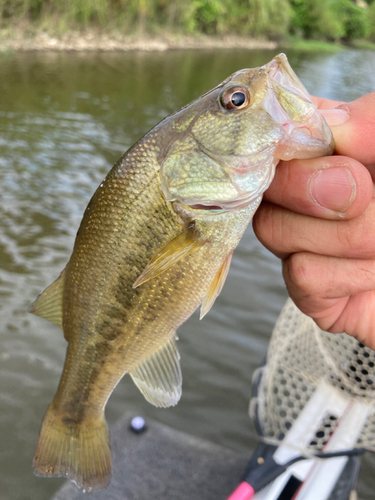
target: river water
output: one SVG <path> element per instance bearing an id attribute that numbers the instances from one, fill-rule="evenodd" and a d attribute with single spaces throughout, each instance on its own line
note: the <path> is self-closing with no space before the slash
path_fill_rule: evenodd
<path id="1" fill-rule="evenodd" d="M 68 260 L 82 213 L 95 188 L 120 155 L 158 121 L 203 93 L 240 68 L 262 65 L 271 59 L 275 51 L 249 51 L 232 49 L 219 51 L 171 51 L 163 53 L 134 53 L 86 54 L 52 53 L 1 54 L 0 59 L 2 74 L 0 81 L 0 297 L 0 500 L 48 500 L 63 480 L 35 478 L 30 469 L 42 417 L 56 389 L 64 359 L 66 343 L 57 327 L 27 313 L 27 309 L 38 293 L 55 279 Z M 261 246 L 249 227 L 235 254 L 227 282 L 213 309 L 200 323 L 196 314 L 179 331 L 179 346 L 184 382 L 182 399 L 175 409 L 157 409 L 146 403 L 128 376 L 118 385 L 107 406 L 107 419 L 111 425 L 128 409 L 195 435 L 250 454 L 257 441 L 255 432 L 247 413 L 252 373 L 265 355 L 272 328 L 286 297 L 278 260 Z M 334 99 L 351 100 L 375 89 L 375 52 L 349 50 L 333 54 L 307 54 L 288 51 L 289 61 L 311 93 Z M 364 459 L 358 490 L 360 500 L 373 500 L 375 459 L 369 456 Z"/>

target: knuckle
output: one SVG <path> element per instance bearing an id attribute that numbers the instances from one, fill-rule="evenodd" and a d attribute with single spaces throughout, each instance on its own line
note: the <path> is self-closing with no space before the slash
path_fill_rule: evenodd
<path id="1" fill-rule="evenodd" d="M 316 287 L 316 279 L 313 266 L 310 258 L 310 254 L 306 252 L 298 252 L 300 253 L 295 253 L 290 256 L 285 263 L 284 272 L 284 277 L 288 286 L 294 294 L 297 293 L 301 298 L 305 299 L 314 294 Z"/>
<path id="2" fill-rule="evenodd" d="M 371 291 L 375 289 L 375 260 L 359 260 L 356 264 L 356 269 L 355 278 L 353 278 L 354 284 L 358 287 L 360 287 L 360 291 Z"/>
<path id="3" fill-rule="evenodd" d="M 349 248 L 351 255 L 361 258 L 370 258 L 374 256 L 375 250 L 375 207 L 373 202 L 365 212 L 355 219 L 341 223 L 337 223 L 336 228 L 336 237 L 345 255 Z"/>
<path id="4" fill-rule="evenodd" d="M 278 218 L 276 213 L 275 206 L 269 203 L 265 203 L 263 202 L 257 211 L 253 219 L 253 228 L 256 235 L 263 245 L 264 245 L 268 248 L 272 247 L 272 242 L 278 244 L 279 239 L 277 229 L 279 225 L 277 220 Z"/>

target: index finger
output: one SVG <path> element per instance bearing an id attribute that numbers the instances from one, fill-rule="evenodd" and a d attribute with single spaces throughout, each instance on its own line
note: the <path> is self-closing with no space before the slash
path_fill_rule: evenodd
<path id="1" fill-rule="evenodd" d="M 313 96 L 311 96 L 311 98 L 317 105 L 318 109 L 322 110 L 323 109 L 333 109 L 340 105 L 344 104 L 344 101 L 336 101 L 319 97 Z"/>

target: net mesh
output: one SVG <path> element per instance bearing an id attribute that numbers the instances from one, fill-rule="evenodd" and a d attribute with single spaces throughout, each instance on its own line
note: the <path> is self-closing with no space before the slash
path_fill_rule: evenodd
<path id="1" fill-rule="evenodd" d="M 302 314 L 289 298 L 276 324 L 269 346 L 266 364 L 258 375 L 257 394 L 253 397 L 250 407 L 252 417 L 256 419 L 260 433 L 271 441 L 282 440 L 297 418 L 322 380 L 329 383 L 333 390 L 349 401 L 354 399 L 370 406 L 369 415 L 363 427 L 356 445 L 375 451 L 375 352 L 345 334 L 330 334 L 319 329 L 313 320 Z M 328 413 L 322 420 L 321 424 L 309 446 L 314 449 L 322 449 L 337 425 L 337 417 Z"/>

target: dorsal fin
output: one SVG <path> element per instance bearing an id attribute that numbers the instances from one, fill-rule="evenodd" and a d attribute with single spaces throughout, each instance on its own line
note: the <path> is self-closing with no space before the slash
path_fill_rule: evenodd
<path id="1" fill-rule="evenodd" d="M 64 282 L 64 274 L 65 270 L 63 270 L 58 278 L 42 292 L 32 304 L 29 309 L 29 312 L 45 319 L 56 325 L 63 330 L 62 321 L 62 306 Z"/>
<path id="2" fill-rule="evenodd" d="M 225 259 L 219 269 L 211 283 L 207 292 L 205 296 L 202 301 L 201 308 L 200 319 L 202 319 L 208 312 L 210 310 L 221 291 L 225 282 L 230 266 L 232 258 L 233 253 L 231 252 Z"/>
<path id="3" fill-rule="evenodd" d="M 205 243 L 205 241 L 199 240 L 199 236 L 195 229 L 195 225 L 191 224 L 188 228 L 162 248 L 150 261 L 133 285 L 133 289 L 137 287 L 149 280 L 156 277 L 169 269 L 180 260 L 190 254 L 202 247 Z"/>
<path id="4" fill-rule="evenodd" d="M 176 405 L 181 396 L 182 378 L 179 360 L 180 358 L 176 344 L 176 339 L 174 335 L 171 339 L 157 350 L 152 356 L 148 358 L 139 365 L 130 374 L 134 382 L 147 400 L 154 405 L 160 407 L 166 407 Z"/>

